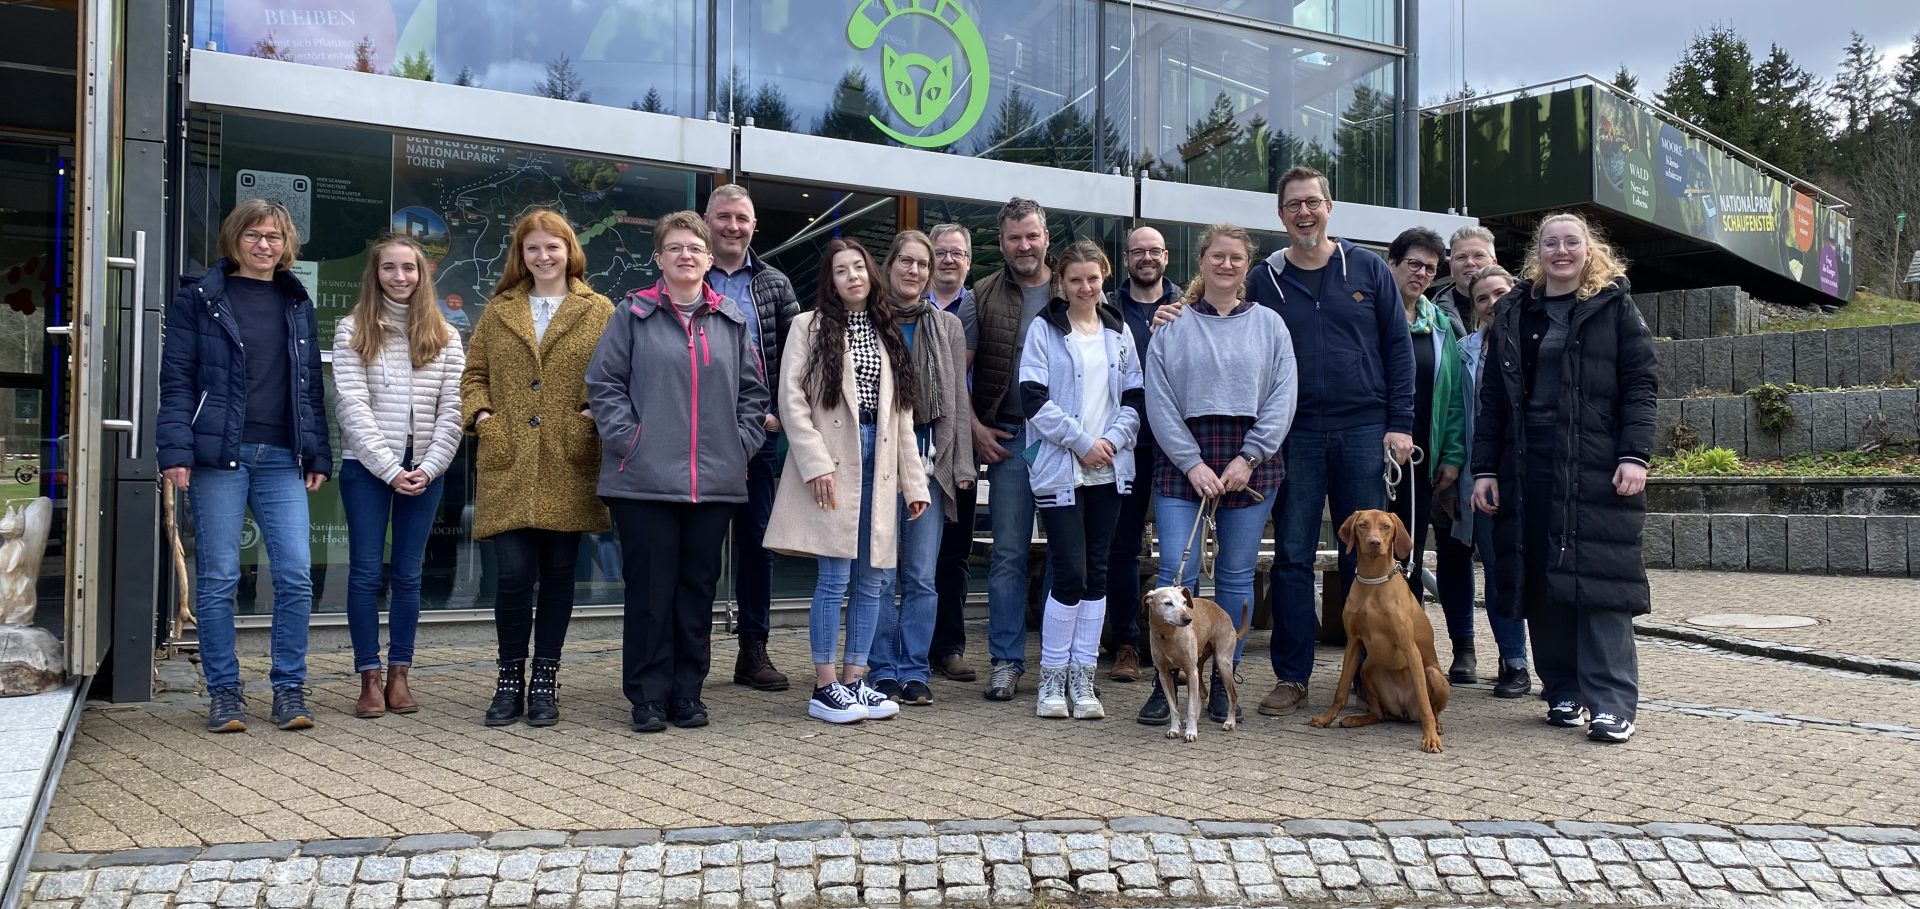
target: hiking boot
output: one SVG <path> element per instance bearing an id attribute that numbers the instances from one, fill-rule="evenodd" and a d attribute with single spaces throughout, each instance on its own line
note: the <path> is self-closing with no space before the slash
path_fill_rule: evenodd
<path id="1" fill-rule="evenodd" d="M 382 677 L 382 671 L 376 668 L 361 671 L 361 691 L 356 701 L 355 708 L 355 718 L 378 718 L 386 714 L 385 684 Z"/>
<path id="2" fill-rule="evenodd" d="M 1171 709 L 1167 694 L 1163 689 L 1156 672 L 1154 687 L 1149 698 L 1137 714 L 1136 721 L 1144 726 L 1170 723 Z"/>
<path id="3" fill-rule="evenodd" d="M 523 714 L 525 707 L 525 681 L 526 665 L 524 660 L 501 660 L 497 662 L 498 675 L 495 692 L 484 718 L 485 725 L 495 727 L 509 725 Z"/>
<path id="4" fill-rule="evenodd" d="M 1230 703 L 1223 678 L 1216 669 L 1212 675 L 1207 707 L 1209 718 L 1216 723 L 1223 723 L 1227 720 Z M 1234 718 L 1237 722 L 1243 719 L 1243 712 L 1236 711 Z"/>
<path id="5" fill-rule="evenodd" d="M 1020 665 L 1010 662 L 1001 662 L 993 666 L 989 684 L 983 695 L 986 700 L 1011 701 L 1018 689 L 1018 683 L 1023 671 Z"/>
<path id="6" fill-rule="evenodd" d="M 387 710 L 392 713 L 405 715 L 418 712 L 419 705 L 410 692 L 409 678 L 410 666 L 403 664 L 388 667 L 385 689 L 385 698 Z"/>
<path id="7" fill-rule="evenodd" d="M 734 670 L 733 683 L 764 691 L 786 691 L 790 688 L 789 678 L 775 668 L 767 652 L 765 640 L 751 640 L 742 638 Z"/>
<path id="8" fill-rule="evenodd" d="M 1035 715 L 1044 718 L 1066 718 L 1070 716 L 1070 708 L 1067 693 L 1067 666 L 1047 666 L 1043 665 L 1041 669 Z M 996 679 L 1002 667 L 995 667 Z"/>
<path id="9" fill-rule="evenodd" d="M 1132 645 L 1121 645 L 1116 650 L 1109 677 L 1112 682 L 1126 683 L 1137 681 L 1140 675 L 1141 667 L 1138 649 Z"/>
<path id="10" fill-rule="evenodd" d="M 971 682 L 977 679 L 976 670 L 967 663 L 963 655 L 959 653 L 953 653 L 942 657 L 935 661 L 934 669 L 944 677 L 952 681 Z"/>
<path id="11" fill-rule="evenodd" d="M 1093 664 L 1075 664 L 1067 666 L 1067 694 L 1071 707 L 1071 714 L 1074 719 L 1102 719 L 1105 715 L 1103 706 L 1097 696 L 1093 680 L 1097 668 Z"/>
<path id="12" fill-rule="evenodd" d="M 559 714 L 557 703 L 557 673 L 560 661 L 556 659 L 540 658 L 533 659 L 532 673 L 528 682 L 526 704 L 526 721 L 529 726 L 540 727 L 552 726 L 558 722 Z"/>
<path id="13" fill-rule="evenodd" d="M 313 717 L 305 702 L 305 689 L 298 687 L 289 687 L 275 690 L 273 700 L 272 721 L 278 728 L 289 731 L 310 729 L 314 726 Z"/>
<path id="14" fill-rule="evenodd" d="M 245 732 L 246 727 L 241 689 L 237 686 L 208 689 L 209 706 L 207 728 L 209 732 L 218 733 Z"/>
<path id="15" fill-rule="evenodd" d="M 1473 684 L 1478 682 L 1476 658 L 1473 639 L 1469 638 L 1456 638 L 1452 640 L 1453 655 L 1448 674 L 1449 684 Z"/>
<path id="16" fill-rule="evenodd" d="M 1503 666 L 1492 691 L 1493 697 L 1509 699 L 1523 698 L 1530 693 L 1532 684 L 1528 668 L 1524 666 Z"/>
<path id="17" fill-rule="evenodd" d="M 1256 709 L 1259 714 L 1269 716 L 1285 716 L 1294 714 L 1305 702 L 1307 693 L 1306 685 L 1298 682 L 1282 681 L 1277 683 Z"/>

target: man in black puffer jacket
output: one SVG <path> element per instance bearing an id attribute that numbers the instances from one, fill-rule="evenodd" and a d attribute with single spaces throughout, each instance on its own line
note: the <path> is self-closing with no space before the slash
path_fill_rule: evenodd
<path id="1" fill-rule="evenodd" d="M 754 338 L 766 387 L 777 388 L 783 340 L 800 309 L 791 282 L 781 271 L 754 258 L 750 248 L 756 225 L 754 206 L 745 186 L 724 183 L 711 192 L 705 217 L 714 239 L 713 262 L 707 281 L 716 292 L 735 301 L 747 317 L 750 336 Z M 736 515 L 733 527 L 734 594 L 739 608 L 740 649 L 732 681 L 764 691 L 785 691 L 789 685 L 787 677 L 776 669 L 765 651 L 770 627 L 772 556 L 762 545 L 776 489 L 778 418 L 771 412 L 765 417 L 766 442 L 749 463 L 749 498 Z"/>

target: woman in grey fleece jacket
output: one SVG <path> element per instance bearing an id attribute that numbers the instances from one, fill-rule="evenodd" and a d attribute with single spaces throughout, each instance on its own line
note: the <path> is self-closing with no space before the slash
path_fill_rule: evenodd
<path id="1" fill-rule="evenodd" d="M 1159 328 L 1146 358 L 1145 381 L 1148 419 L 1159 450 L 1153 473 L 1155 523 L 1161 535 L 1158 585 L 1198 586 L 1199 557 L 1189 557 L 1185 576 L 1177 578 L 1185 543 L 1205 500 L 1218 499 L 1217 528 L 1219 546 L 1215 599 L 1238 626 L 1250 611 L 1253 577 L 1264 527 L 1284 474 L 1284 460 L 1278 457 L 1295 413 L 1298 379 L 1291 337 L 1282 319 L 1270 309 L 1244 299 L 1245 278 L 1255 246 L 1244 229 L 1224 224 L 1211 226 L 1201 237 L 1199 272 L 1179 304 L 1194 314 Z M 1225 721 L 1226 699 L 1222 680 L 1215 677 L 1208 710 L 1215 721 Z"/>
<path id="2" fill-rule="evenodd" d="M 1106 608 L 1107 560 L 1122 498 L 1134 483 L 1133 449 L 1140 429 L 1143 409 L 1141 365 L 1133 339 L 1117 312 L 1104 305 L 1102 287 L 1111 270 L 1106 256 L 1095 242 L 1081 239 L 1068 247 L 1059 257 L 1065 299 L 1054 299 L 1029 327 L 1020 359 L 1019 380 L 1027 427 L 1030 487 L 1046 532 L 1053 580 L 1043 617 L 1041 675 L 1036 712 L 1041 717 L 1088 719 L 1104 718 L 1104 709 L 1094 692 L 1093 679 Z"/>

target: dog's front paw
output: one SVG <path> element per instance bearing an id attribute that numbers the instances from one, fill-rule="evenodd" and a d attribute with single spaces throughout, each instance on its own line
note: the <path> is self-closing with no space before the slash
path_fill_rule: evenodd
<path id="1" fill-rule="evenodd" d="M 1421 742 L 1421 749 L 1427 753 L 1441 753 L 1443 749 L 1441 740 L 1437 734 L 1431 734 L 1429 735 L 1424 735 Z"/>
<path id="2" fill-rule="evenodd" d="M 1197 741 L 1197 729 L 1190 729 L 1185 732 L 1183 736 L 1185 742 L 1190 743 Z"/>
<path id="3" fill-rule="evenodd" d="M 1329 728 L 1337 717 L 1336 713 L 1330 712 L 1315 716 L 1309 720 L 1310 725 L 1316 728 Z"/>
<path id="4" fill-rule="evenodd" d="M 1237 722 L 1234 718 L 1230 717 L 1221 724 L 1222 731 L 1227 732 L 1235 731 L 1237 727 Z"/>
<path id="5" fill-rule="evenodd" d="M 1167 730 L 1166 734 L 1166 738 L 1171 739 L 1178 739 L 1182 737 L 1182 729 L 1176 724 Z"/>

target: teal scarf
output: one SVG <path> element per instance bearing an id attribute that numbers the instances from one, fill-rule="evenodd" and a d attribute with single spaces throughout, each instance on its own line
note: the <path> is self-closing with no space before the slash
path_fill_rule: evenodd
<path id="1" fill-rule="evenodd" d="M 1410 333 L 1414 335 L 1429 335 L 1433 333 L 1436 325 L 1443 317 L 1437 306 L 1431 302 L 1423 295 L 1416 305 L 1416 318 L 1410 325 Z"/>

